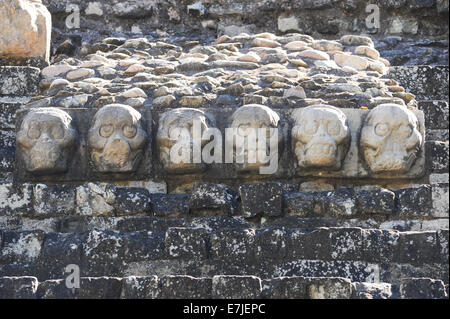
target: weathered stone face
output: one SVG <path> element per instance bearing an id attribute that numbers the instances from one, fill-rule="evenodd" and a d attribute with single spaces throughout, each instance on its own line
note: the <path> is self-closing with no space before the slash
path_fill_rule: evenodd
<path id="1" fill-rule="evenodd" d="M 0 58 L 33 58 L 37 57 L 48 61 L 50 53 L 51 23 L 51 15 L 40 0 L 5 0 L 0 3 L 0 19 L 1 23 L 0 34 Z"/>
<path id="2" fill-rule="evenodd" d="M 244 139 L 243 145 L 237 145 L 234 151 L 234 158 L 236 163 L 236 157 L 240 155 L 244 157 L 244 163 L 238 169 L 242 171 L 257 171 L 262 166 L 270 162 L 269 152 L 270 148 L 270 139 L 275 133 L 269 129 L 278 129 L 278 144 L 282 143 L 282 138 L 281 133 L 278 127 L 280 120 L 279 115 L 268 107 L 263 105 L 249 104 L 241 107 L 232 115 L 230 128 L 237 128 L 237 134 Z M 265 129 L 266 133 L 265 137 L 265 141 L 260 142 L 258 129 Z M 244 140 L 251 141 L 250 135 L 255 133 L 254 145 L 247 145 Z M 276 150 L 271 150 L 270 156 L 274 156 Z M 265 159 L 268 161 L 263 161 L 260 159 Z M 266 147 L 260 147 L 264 145 Z"/>
<path id="3" fill-rule="evenodd" d="M 294 148 L 299 167 L 304 168 L 322 168 L 330 170 L 339 170 L 348 151 L 350 139 L 350 131 L 346 122 L 347 120 L 345 114 L 337 108 L 325 105 L 314 105 L 301 110 L 293 115 L 296 124 L 293 128 L 292 133 Z"/>
<path id="4" fill-rule="evenodd" d="M 372 173 L 390 172 L 399 173 L 404 173 L 408 171 L 414 163 L 417 157 L 417 154 L 423 143 L 423 138 L 419 130 L 419 123 L 417 117 L 410 111 L 404 107 L 392 104 L 384 104 L 377 107 L 372 110 L 367 117 L 362 128 L 360 145 L 364 158 Z"/>
<path id="5" fill-rule="evenodd" d="M 199 110 L 187 108 L 181 108 L 169 111 L 161 115 L 159 122 L 159 126 L 157 134 L 157 142 L 159 153 L 159 158 L 165 169 L 169 172 L 188 172 L 201 171 L 206 167 L 201 163 L 194 163 L 193 154 L 194 140 L 200 141 L 200 147 L 204 146 L 207 141 L 202 139 L 202 133 L 210 127 L 210 121 L 206 116 L 204 112 Z M 194 126 L 198 125 L 198 132 L 196 132 Z M 172 158 L 171 154 L 175 154 L 177 158 Z"/>
<path id="6" fill-rule="evenodd" d="M 68 163 L 78 134 L 72 124 L 72 119 L 69 114 L 61 110 L 54 108 L 41 108 L 32 111 L 24 118 L 20 130 L 17 134 L 17 143 L 23 157 L 27 171 L 38 174 L 59 173 L 65 172 L 68 167 Z"/>
<path id="7" fill-rule="evenodd" d="M 91 153 L 91 159 L 97 171 L 105 173 L 126 173 L 135 171 L 142 158 L 147 135 L 141 123 L 142 118 L 140 113 L 131 107 L 126 105 L 112 104 L 114 105 L 108 105 L 99 110 L 94 117 L 92 126 L 89 132 L 88 141 Z"/>

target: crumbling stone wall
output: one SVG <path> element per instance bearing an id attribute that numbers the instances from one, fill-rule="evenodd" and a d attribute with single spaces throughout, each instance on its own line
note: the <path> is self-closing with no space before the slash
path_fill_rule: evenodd
<path id="1" fill-rule="evenodd" d="M 375 12 L 366 8 L 370 3 L 361 0 L 353 1 L 330 0 L 326 1 L 291 1 L 267 0 L 263 1 L 243 0 L 236 1 L 220 0 L 122 1 L 101 0 L 95 1 L 67 0 L 62 1 L 44 0 L 53 17 L 54 30 L 53 35 L 54 53 L 64 41 L 71 38 L 72 44 L 60 47 L 59 52 L 73 52 L 79 50 L 84 42 L 92 43 L 94 39 L 99 39 L 106 34 L 118 35 L 129 34 L 154 34 L 164 32 L 175 35 L 190 35 L 193 40 L 214 38 L 223 34 L 233 35 L 270 31 L 280 34 L 288 32 L 299 32 L 319 38 L 335 38 L 347 34 L 369 34 L 375 39 L 377 49 L 395 65 L 448 64 L 448 1 L 372 1 L 379 9 L 380 22 L 377 30 L 365 21 Z M 69 16 L 75 12 L 71 8 L 79 8 L 80 28 L 69 29 L 66 21 L 68 17 L 70 27 L 73 21 Z"/>
<path id="2" fill-rule="evenodd" d="M 131 32 L 133 26 L 148 34 L 156 28 L 163 30 L 192 29 L 199 31 L 209 28 L 236 35 L 243 32 L 252 33 L 263 30 L 296 31 L 316 36 L 335 36 L 351 33 L 370 33 L 382 35 L 416 35 L 428 37 L 444 36 L 448 34 L 448 1 L 374 1 L 369 4 L 379 5 L 382 22 L 377 31 L 366 26 L 366 18 L 370 12 L 366 12 L 367 1 L 348 1 L 334 0 L 314 1 L 304 0 L 286 1 L 270 0 L 260 1 L 240 0 L 236 1 L 222 0 L 210 0 L 134 1 L 82 1 L 78 0 L 62 1 L 44 0 L 43 2 L 56 17 L 55 26 L 62 29 L 68 3 L 79 5 L 82 19 L 82 27 L 86 29 L 105 29 Z"/>

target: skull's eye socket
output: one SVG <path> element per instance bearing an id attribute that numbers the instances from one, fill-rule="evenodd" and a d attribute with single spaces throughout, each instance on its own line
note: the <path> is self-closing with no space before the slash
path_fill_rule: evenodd
<path id="1" fill-rule="evenodd" d="M 63 128 L 59 125 L 57 125 L 53 127 L 51 131 L 51 134 L 54 139 L 60 139 L 64 138 L 64 132 Z"/>
<path id="2" fill-rule="evenodd" d="M 130 125 L 125 125 L 123 128 L 123 132 L 125 137 L 129 138 L 133 138 L 137 133 L 137 129 L 134 125 L 128 126 Z"/>
<path id="3" fill-rule="evenodd" d="M 327 126 L 328 133 L 332 136 L 336 136 L 340 134 L 340 126 L 339 122 L 335 121 L 332 121 L 328 123 L 328 128 Z"/>
<path id="4" fill-rule="evenodd" d="M 40 137 L 41 133 L 39 126 L 35 125 L 31 125 L 28 131 L 28 137 L 31 139 L 38 139 Z"/>
<path id="5" fill-rule="evenodd" d="M 113 134 L 114 130 L 114 129 L 113 125 L 107 124 L 101 126 L 99 132 L 100 136 L 105 137 L 103 138 L 107 138 L 109 137 Z"/>
<path id="6" fill-rule="evenodd" d="M 305 133 L 309 135 L 313 135 L 317 133 L 318 128 L 318 124 L 314 121 L 306 121 L 308 122 L 304 122 L 304 129 Z"/>
<path id="7" fill-rule="evenodd" d="M 398 129 L 398 136 L 403 138 L 407 138 L 411 136 L 413 131 L 413 128 L 409 125 L 401 125 Z"/>
<path id="8" fill-rule="evenodd" d="M 249 124 L 240 124 L 238 128 L 238 134 L 243 137 L 248 137 L 246 136 L 250 135 L 251 128 Z"/>
<path id="9" fill-rule="evenodd" d="M 389 125 L 384 123 L 379 123 L 381 124 L 377 124 L 375 128 L 375 134 L 382 137 L 386 136 L 390 131 L 390 129 Z"/>

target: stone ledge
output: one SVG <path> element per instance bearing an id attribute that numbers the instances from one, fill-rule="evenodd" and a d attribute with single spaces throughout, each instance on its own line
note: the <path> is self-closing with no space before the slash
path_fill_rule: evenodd
<path id="1" fill-rule="evenodd" d="M 321 228 L 307 233 L 301 229 L 229 230 L 220 230 L 212 232 L 201 228 L 169 228 L 167 232 L 149 230 L 145 231 L 125 233 L 95 230 L 83 233 L 46 233 L 42 231 L 0 231 L 0 238 L 2 249 L 0 253 L 0 275 L 5 276 L 27 274 L 47 279 L 61 278 L 64 267 L 69 264 L 79 265 L 85 275 L 94 276 L 121 276 L 126 273 L 135 265 L 146 263 L 155 265 L 147 269 L 159 274 L 157 269 L 166 263 L 160 270 L 165 269 L 172 272 L 185 271 L 192 275 L 203 273 L 244 274 L 251 270 L 266 277 L 293 275 L 303 271 L 313 276 L 338 274 L 344 277 L 365 281 L 369 279 L 378 282 L 385 276 L 397 271 L 387 271 L 385 267 L 390 264 L 393 270 L 396 265 L 406 265 L 411 273 L 430 273 L 430 269 L 438 269 L 440 274 L 432 277 L 445 279 L 445 274 L 448 270 L 448 230 L 413 232 L 402 232 L 355 228 Z"/>
<path id="2" fill-rule="evenodd" d="M 215 276 L 211 278 L 202 278 L 180 275 L 174 276 L 87 277 L 80 277 L 80 289 L 67 289 L 64 279 L 50 280 L 40 282 L 34 277 L 0 277 L 0 299 L 149 299 L 227 299 L 232 298 L 247 299 L 424 299 L 444 299 L 448 298 L 444 282 L 427 278 L 404 278 L 400 284 L 355 282 L 339 277 L 282 277 L 262 280 L 254 276 Z"/>
<path id="3" fill-rule="evenodd" d="M 445 201 L 440 204 L 435 200 L 442 197 L 448 189 L 448 180 L 446 183 L 418 184 L 408 188 L 397 189 L 393 191 L 377 187 L 340 188 L 327 191 L 309 191 L 295 192 L 295 184 L 286 183 L 246 183 L 246 188 L 255 187 L 259 191 L 251 194 L 248 189 L 242 198 L 233 189 L 221 184 L 203 183 L 197 184 L 207 188 L 196 188 L 193 194 L 150 194 L 148 189 L 141 187 L 119 187 L 114 184 L 98 183 L 90 183 L 77 186 L 66 184 L 30 184 L 0 183 L 0 216 L 29 218 L 37 222 L 53 218 L 64 219 L 73 218 L 77 219 L 97 217 L 111 218 L 128 217 L 153 218 L 167 224 L 172 219 L 215 217 L 236 221 L 233 217 L 242 217 L 251 223 L 257 219 L 264 218 L 264 222 L 275 225 L 283 225 L 283 221 L 296 223 L 296 219 L 315 219 L 319 222 L 338 218 L 350 222 L 355 218 L 374 224 L 378 219 L 380 227 L 383 222 L 413 219 L 427 221 L 433 218 L 442 218 L 448 216 L 443 209 Z M 278 202 L 270 208 L 263 209 L 254 203 L 261 201 L 260 194 L 264 194 L 264 198 L 273 198 Z M 276 186 L 274 194 L 268 186 Z"/>

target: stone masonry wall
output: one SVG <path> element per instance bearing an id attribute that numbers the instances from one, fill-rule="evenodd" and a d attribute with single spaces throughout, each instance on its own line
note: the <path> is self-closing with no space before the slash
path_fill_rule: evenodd
<path id="1" fill-rule="evenodd" d="M 205 0 L 137 1 L 102 0 L 94 1 L 70 0 L 59 1 L 45 0 L 43 2 L 52 14 L 54 29 L 53 36 L 54 52 L 72 52 L 80 49 L 83 42 L 90 43 L 107 35 L 153 34 L 167 32 L 174 35 L 189 35 L 194 39 L 210 39 L 223 34 L 233 35 L 271 31 L 280 34 L 294 31 L 308 34 L 318 38 L 335 38 L 345 34 L 370 34 L 374 39 L 378 50 L 394 65 L 448 64 L 448 1 L 440 0 L 415 1 L 392 0 L 370 1 L 379 7 L 380 23 L 378 30 L 366 25 L 366 20 L 373 11 L 366 12 L 368 2 L 360 0 L 353 1 L 331 0 L 312 1 L 306 0 L 285 1 L 273 0 L 258 1 L 248 0 L 231 1 L 225 0 Z M 79 9 L 80 28 L 69 29 L 65 23 L 72 11 L 70 5 L 74 5 Z M 59 45 L 69 39 L 71 44 Z"/>
<path id="2" fill-rule="evenodd" d="M 379 30 L 366 29 L 366 1 L 246 1 L 211 0 L 197 1 L 70 1 L 80 7 L 81 29 L 66 29 L 67 1 L 43 0 L 53 15 L 53 53 L 49 65 L 24 61 L 32 66 L 0 66 L 0 298 L 50 299 L 55 298 L 231 298 L 374 299 L 448 298 L 449 280 L 449 148 L 448 65 L 439 65 L 448 53 L 448 1 L 378 1 L 383 21 Z M 216 145 L 224 151 L 217 160 L 199 162 L 173 161 L 171 151 L 180 144 L 183 152 L 196 146 L 207 151 L 213 136 L 196 139 L 196 124 L 202 133 L 208 129 L 225 138 L 227 128 L 234 128 L 238 136 L 249 136 L 250 128 L 271 129 L 251 151 L 226 140 Z M 261 175 L 262 159 L 248 160 L 274 140 L 276 171 Z M 65 281 L 68 264 L 80 269 L 81 288 L 70 290 Z M 236 159 L 241 153 L 244 163 L 223 163 L 224 158 Z M 190 153 L 182 159 L 192 161 L 195 155 Z"/>

